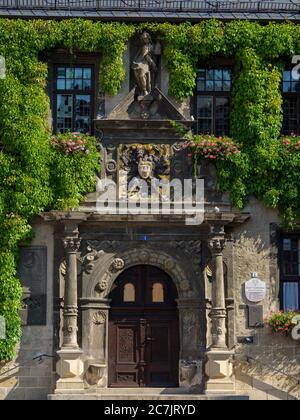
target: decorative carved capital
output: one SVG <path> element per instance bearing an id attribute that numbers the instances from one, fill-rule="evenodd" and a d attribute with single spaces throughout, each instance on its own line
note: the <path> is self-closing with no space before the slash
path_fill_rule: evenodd
<path id="1" fill-rule="evenodd" d="M 212 237 L 212 238 L 208 240 L 208 246 L 212 253 L 215 254 L 222 254 L 223 251 L 226 243 L 226 239 L 225 241 L 224 237 Z"/>
<path id="2" fill-rule="evenodd" d="M 76 237 L 66 237 L 64 238 L 63 239 L 63 243 L 66 253 L 73 253 L 78 251 L 80 244 L 80 238 Z"/>

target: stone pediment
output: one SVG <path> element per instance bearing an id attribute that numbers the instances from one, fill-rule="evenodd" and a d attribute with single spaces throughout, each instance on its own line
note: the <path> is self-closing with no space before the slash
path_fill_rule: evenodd
<path id="1" fill-rule="evenodd" d="M 187 121 L 175 106 L 163 93 L 160 89 L 154 88 L 151 93 L 151 94 L 144 97 L 135 97 L 135 89 L 131 90 L 127 96 L 109 113 L 105 119 L 110 121 L 113 120 L 142 120 L 146 121 L 153 120 L 159 121 L 168 120 Z"/>

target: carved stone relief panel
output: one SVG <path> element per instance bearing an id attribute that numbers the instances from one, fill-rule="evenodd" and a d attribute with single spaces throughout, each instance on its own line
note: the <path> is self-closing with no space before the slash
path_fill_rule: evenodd
<path id="1" fill-rule="evenodd" d="M 180 387 L 188 388 L 194 392 L 202 392 L 204 385 L 203 364 L 203 360 L 181 360 L 179 370 L 179 379 Z"/>
<path id="2" fill-rule="evenodd" d="M 20 258 L 18 270 L 18 274 L 23 288 L 23 294 L 21 310 L 21 317 L 23 325 L 46 325 L 46 317 L 47 313 L 46 310 L 47 276 L 47 248 L 43 246 L 20 247 Z"/>
<path id="3" fill-rule="evenodd" d="M 182 250 L 187 256 L 189 260 L 192 264 L 196 274 L 200 274 L 200 267 L 202 263 L 202 242 L 198 240 L 185 241 L 183 240 L 181 241 L 174 241 L 171 243 L 172 247 L 176 249 L 177 250 Z"/>
<path id="4" fill-rule="evenodd" d="M 200 306 L 192 309 L 185 308 L 180 310 L 181 332 L 181 354 L 183 359 L 198 359 L 200 355 L 202 350 L 205 346 L 205 339 L 204 337 L 205 331 L 201 331 L 202 325 L 204 323 L 199 320 L 203 311 L 200 311 Z"/>
<path id="5" fill-rule="evenodd" d="M 160 180 L 165 179 L 169 179 L 170 171 L 170 160 L 171 152 L 170 145 L 160 144 L 130 144 L 126 145 L 124 144 L 119 146 L 119 169 L 126 172 L 128 181 L 129 182 L 134 178 L 142 179 L 146 181 L 151 181 L 152 178 L 156 178 Z"/>

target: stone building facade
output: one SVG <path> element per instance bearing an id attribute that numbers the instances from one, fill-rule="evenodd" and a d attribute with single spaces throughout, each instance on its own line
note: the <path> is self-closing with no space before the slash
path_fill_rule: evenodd
<path id="1" fill-rule="evenodd" d="M 216 173 L 213 165 L 200 164 L 197 177 L 205 182 L 205 210 L 203 224 L 188 226 L 183 215 L 169 214 L 105 214 L 99 210 L 99 200 L 106 190 L 101 188 L 101 181 L 108 180 L 120 183 L 120 170 L 128 169 L 137 178 L 139 173 L 137 151 L 146 163 L 150 154 L 158 158 L 151 163 L 159 177 L 185 179 L 193 176 L 193 164 L 185 152 L 177 148 L 181 138 L 170 125 L 169 120 L 175 120 L 188 127 L 192 127 L 190 100 L 180 104 L 168 96 L 168 77 L 162 53 L 156 82 L 142 80 L 133 66 L 137 59 L 139 44 L 135 38 L 124 54 L 127 76 L 120 93 L 115 98 L 99 94 L 93 117 L 93 128 L 102 152 L 102 167 L 98 175 L 97 192 L 89 194 L 78 211 L 46 213 L 34 222 L 35 237 L 30 247 L 21 248 L 20 273 L 24 289 L 22 316 L 24 327 L 17 359 L 12 363 L 2 367 L 3 374 L 0 379 L 0 399 L 50 399 L 145 398 L 165 398 L 169 395 L 192 399 L 248 397 L 252 399 L 299 399 L 299 343 L 287 338 L 272 336 L 262 324 L 269 312 L 280 308 L 280 245 L 282 237 L 277 213 L 266 208 L 252 197 L 243 212 L 232 208 L 227 195 L 216 191 Z M 250 279 L 253 272 L 266 283 L 266 295 L 259 303 L 250 302 L 245 295 L 245 282 Z M 49 62 L 49 75 L 68 61 L 64 51 L 59 51 Z M 90 58 L 79 56 L 78 66 L 83 69 Z"/>

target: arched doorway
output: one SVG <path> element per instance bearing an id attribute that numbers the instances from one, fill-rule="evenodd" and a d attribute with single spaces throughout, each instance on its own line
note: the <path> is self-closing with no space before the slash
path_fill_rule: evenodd
<path id="1" fill-rule="evenodd" d="M 153 266 L 147 265 L 139 265 L 125 270 L 116 280 L 110 293 L 111 305 L 109 320 L 108 355 L 109 363 L 108 381 L 110 387 L 178 387 L 179 341 L 178 314 L 176 299 L 177 295 L 177 290 L 171 278 L 163 271 Z"/>

